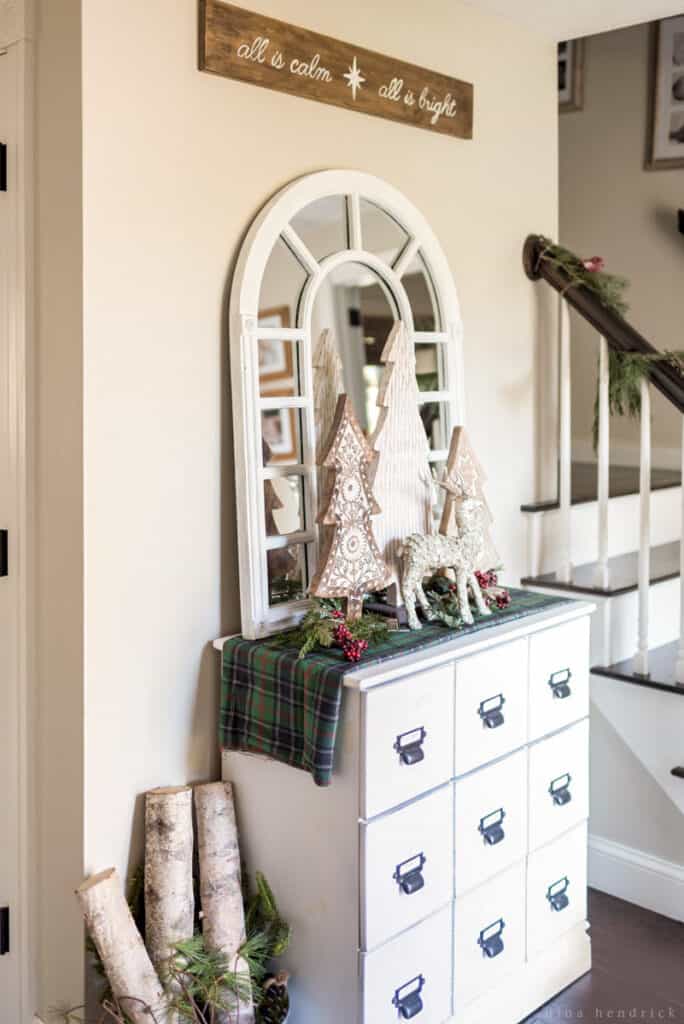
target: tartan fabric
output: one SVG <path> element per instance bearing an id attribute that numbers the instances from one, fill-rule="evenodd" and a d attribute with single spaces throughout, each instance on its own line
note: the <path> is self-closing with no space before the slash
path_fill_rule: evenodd
<path id="1" fill-rule="evenodd" d="M 345 673 L 359 668 L 346 660 L 338 648 L 316 650 L 303 659 L 298 659 L 296 648 L 283 646 L 267 641 L 251 641 L 238 637 L 227 641 L 223 650 L 219 736 L 222 749 L 261 754 L 311 773 L 317 786 L 327 786 L 332 777 L 336 737 Z M 468 635 L 507 621 L 520 619 L 570 601 L 566 598 L 546 595 L 511 588 L 511 605 L 489 617 L 476 617 L 475 623 L 455 631 L 439 623 L 425 624 L 420 632 L 405 630 L 392 632 L 386 641 L 370 648 L 361 662 L 363 667 L 453 640 L 457 636 Z"/>

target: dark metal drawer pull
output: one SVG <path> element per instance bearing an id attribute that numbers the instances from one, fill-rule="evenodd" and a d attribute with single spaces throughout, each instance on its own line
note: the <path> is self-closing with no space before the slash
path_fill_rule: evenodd
<path id="1" fill-rule="evenodd" d="M 394 879 L 397 883 L 401 892 L 407 895 L 411 895 L 421 890 L 425 884 L 425 880 L 423 875 L 423 871 L 426 861 L 425 855 L 422 852 L 417 855 L 404 861 L 397 866 L 393 875 Z"/>
<path id="2" fill-rule="evenodd" d="M 480 820 L 478 830 L 483 837 L 485 844 L 492 846 L 501 842 L 505 838 L 505 834 L 502 824 L 505 817 L 505 810 L 501 808 L 484 816 Z"/>
<path id="3" fill-rule="evenodd" d="M 478 713 L 485 728 L 492 729 L 496 728 L 504 724 L 504 716 L 502 710 L 505 703 L 505 698 L 502 693 L 481 702 L 478 709 Z"/>
<path id="4" fill-rule="evenodd" d="M 425 759 L 425 753 L 422 746 L 428 733 L 424 728 L 420 727 L 398 735 L 393 748 L 399 755 L 401 763 L 408 766 L 416 764 Z"/>
<path id="5" fill-rule="evenodd" d="M 567 894 L 567 890 L 569 886 L 569 880 L 566 876 L 561 879 L 551 884 L 548 888 L 546 895 L 552 910 L 559 912 L 568 907 L 569 903 L 569 898 Z"/>
<path id="6" fill-rule="evenodd" d="M 505 926 L 505 921 L 501 918 L 483 929 L 480 933 L 478 939 L 478 944 L 481 948 L 485 957 L 489 958 L 493 958 L 499 955 L 504 949 L 504 943 L 501 936 Z"/>
<path id="7" fill-rule="evenodd" d="M 425 984 L 425 978 L 421 975 L 419 975 L 396 990 L 391 1004 L 399 1011 L 399 1015 L 401 1019 L 411 1019 L 419 1014 L 423 1009 L 423 1003 L 421 998 L 421 994 Z"/>
<path id="8" fill-rule="evenodd" d="M 560 699 L 564 699 L 571 696 L 571 689 L 569 684 L 572 677 L 572 671 L 567 667 L 566 669 L 557 671 L 551 674 L 549 678 L 548 683 L 551 688 L 554 698 Z"/>
<path id="9" fill-rule="evenodd" d="M 556 806 L 563 806 L 572 801 L 572 795 L 569 789 L 572 777 L 568 772 L 551 781 L 548 790 L 552 798 L 553 802 Z"/>

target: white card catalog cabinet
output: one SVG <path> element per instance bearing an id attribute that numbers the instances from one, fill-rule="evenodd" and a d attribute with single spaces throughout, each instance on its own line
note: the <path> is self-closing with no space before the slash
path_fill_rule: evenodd
<path id="1" fill-rule="evenodd" d="M 590 969 L 591 957 L 586 918 L 586 869 L 588 801 L 588 706 L 589 604 L 569 603 L 408 655 L 347 674 L 333 783 L 320 790 L 306 774 L 254 755 L 225 753 L 222 774 L 235 785 L 243 853 L 250 871 L 264 870 L 293 929 L 293 942 L 283 965 L 292 972 L 292 1007 L 297 1024 L 387 1024 L 412 1018 L 422 1024 L 516 1023 Z"/>

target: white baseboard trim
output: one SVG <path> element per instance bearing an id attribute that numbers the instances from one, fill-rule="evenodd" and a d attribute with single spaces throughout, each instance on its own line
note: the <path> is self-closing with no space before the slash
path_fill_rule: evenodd
<path id="1" fill-rule="evenodd" d="M 638 444 L 611 442 L 610 448 L 611 464 L 625 466 L 638 466 L 640 462 L 640 449 Z M 652 450 L 652 466 L 663 469 L 678 470 L 681 465 L 681 453 L 680 448 L 653 445 Z M 596 462 L 596 457 L 592 441 L 575 439 L 572 443 L 572 460 L 579 462 Z"/>
<path id="2" fill-rule="evenodd" d="M 676 920 L 684 922 L 684 866 L 667 861 L 652 855 L 595 835 L 589 835 L 589 885 L 601 891 Z"/>

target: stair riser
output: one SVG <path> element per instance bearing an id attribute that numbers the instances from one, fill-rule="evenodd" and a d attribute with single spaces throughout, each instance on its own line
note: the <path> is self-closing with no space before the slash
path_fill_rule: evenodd
<path id="1" fill-rule="evenodd" d="M 671 775 L 672 768 L 682 763 L 684 727 L 684 696 L 670 694 L 605 677 L 591 676 L 591 699 L 622 739 L 682 813 L 684 813 L 684 780 Z"/>
<path id="2" fill-rule="evenodd" d="M 542 513 L 527 513 L 528 523 L 528 563 L 530 576 L 555 571 L 559 566 L 559 552 L 563 550 L 562 526 L 560 512 L 555 510 Z M 609 557 L 628 553 L 640 547 L 639 495 L 629 495 L 611 499 L 609 506 Z M 679 540 L 682 534 L 682 504 L 681 487 L 653 491 L 651 498 L 651 545 L 655 546 Z M 598 560 L 598 506 L 594 501 L 571 507 L 571 558 L 573 565 L 581 565 Z"/>
<path id="3" fill-rule="evenodd" d="M 597 612 L 591 617 L 591 664 L 608 666 L 630 658 L 636 653 L 638 633 L 638 592 L 634 591 L 617 597 L 597 601 Z M 675 579 L 652 585 L 649 591 L 649 647 L 658 647 L 678 639 L 680 628 L 680 579 Z M 609 643 L 605 638 L 610 635 Z"/>
<path id="4" fill-rule="evenodd" d="M 590 664 L 595 665 L 611 665 L 630 658 L 636 653 L 638 633 L 638 591 L 609 598 L 604 598 L 556 590 L 548 590 L 542 587 L 529 587 L 534 591 L 558 595 L 559 593 L 571 598 L 593 601 L 598 608 L 591 618 L 590 641 Z M 652 585 L 649 591 L 649 647 L 657 647 L 679 639 L 681 582 L 677 578 Z"/>

